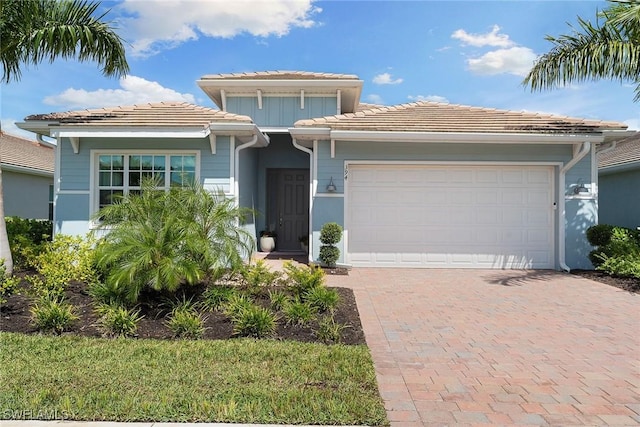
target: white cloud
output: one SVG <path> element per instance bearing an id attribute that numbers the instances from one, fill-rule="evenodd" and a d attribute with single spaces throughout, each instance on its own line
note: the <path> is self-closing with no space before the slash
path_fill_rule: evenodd
<path id="1" fill-rule="evenodd" d="M 461 41 L 465 45 L 469 45 L 478 47 L 487 46 L 501 47 L 506 48 L 514 45 L 514 42 L 510 40 L 509 36 L 505 34 L 499 34 L 500 27 L 498 25 L 494 25 L 489 33 L 479 34 L 475 34 L 467 33 L 465 30 L 461 29 L 456 30 L 451 36 L 453 38 Z"/>
<path id="2" fill-rule="evenodd" d="M 0 129 L 4 132 L 11 135 L 21 137 L 26 139 L 35 141 L 36 137 L 34 133 L 18 128 L 16 125 L 17 120 L 12 118 L 5 119 L 0 119 Z"/>
<path id="3" fill-rule="evenodd" d="M 522 76 L 526 75 L 532 67 L 537 56 L 530 48 L 524 47 L 512 47 L 505 49 L 500 49 L 488 52 L 477 58 L 471 58 L 467 60 L 468 69 L 476 74 L 491 75 L 506 73 Z"/>
<path id="4" fill-rule="evenodd" d="M 369 94 L 371 95 L 367 95 L 366 100 L 367 102 L 375 104 L 384 105 L 384 102 L 381 96 L 376 94 Z"/>
<path id="5" fill-rule="evenodd" d="M 228 38 L 244 33 L 260 37 L 276 36 L 280 37 L 289 33 L 292 28 L 309 28 L 317 24 L 312 17 L 321 12 L 321 8 L 313 6 L 313 0 L 180 0 L 148 1 L 126 0 L 120 7 L 131 17 L 122 19 L 120 25 L 126 33 L 125 37 L 132 41 L 133 56 L 148 56 L 168 48 L 172 48 L 191 40 L 196 40 L 201 36 L 209 37 Z"/>
<path id="6" fill-rule="evenodd" d="M 403 82 L 402 78 L 393 79 L 390 73 L 384 73 L 377 75 L 373 78 L 373 82 L 374 84 L 385 85 L 394 85 L 399 84 Z"/>
<path id="7" fill-rule="evenodd" d="M 449 103 L 449 100 L 445 97 L 437 95 L 418 95 L 414 96 L 410 95 L 409 94 L 408 99 L 412 101 L 427 101 L 443 103 Z"/>
<path id="8" fill-rule="evenodd" d="M 164 101 L 182 101 L 191 103 L 195 103 L 195 99 L 194 95 L 187 93 L 180 93 L 172 89 L 164 87 L 156 82 L 150 81 L 140 77 L 130 75 L 120 79 L 120 83 L 121 89 L 100 89 L 93 91 L 70 88 L 57 95 L 49 96 L 45 98 L 43 102 L 48 105 L 61 106 L 68 109 L 102 107 L 139 104 Z"/>

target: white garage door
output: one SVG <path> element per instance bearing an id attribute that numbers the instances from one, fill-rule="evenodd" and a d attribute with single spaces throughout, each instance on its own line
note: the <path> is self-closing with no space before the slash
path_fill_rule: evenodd
<path id="1" fill-rule="evenodd" d="M 349 165 L 346 200 L 347 261 L 355 266 L 433 267 L 462 268 L 554 268 L 554 249 L 553 168 L 545 166 L 519 166 L 395 165 Z"/>

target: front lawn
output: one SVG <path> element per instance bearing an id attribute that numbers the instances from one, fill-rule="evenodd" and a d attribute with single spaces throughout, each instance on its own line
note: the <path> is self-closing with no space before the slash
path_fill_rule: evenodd
<path id="1" fill-rule="evenodd" d="M 285 341 L 242 339 L 223 341 L 101 339 L 72 336 L 55 337 L 6 333 L 0 333 L 0 381 L 3 390 L 0 394 L 0 414 L 18 414 L 10 418 L 20 418 L 21 414 L 41 414 L 76 420 L 209 422 L 315 424 L 388 425 L 384 408 L 378 393 L 372 360 L 366 346 L 326 345 Z"/>

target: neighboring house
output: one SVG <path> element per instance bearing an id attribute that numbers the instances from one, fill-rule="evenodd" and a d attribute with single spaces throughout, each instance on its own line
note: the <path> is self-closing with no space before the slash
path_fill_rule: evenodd
<path id="1" fill-rule="evenodd" d="M 599 223 L 616 225 L 635 229 L 640 226 L 640 132 L 619 142 L 609 149 L 605 148 L 598 155 L 598 172 L 599 182 L 598 186 L 599 206 Z"/>
<path id="2" fill-rule="evenodd" d="M 165 188 L 186 178 L 197 179 L 210 189 L 220 189 L 257 213 L 246 225 L 255 236 L 262 230 L 276 231 L 278 251 L 297 251 L 300 236 L 310 236 L 310 260 L 319 259 L 319 231 L 324 223 L 334 221 L 344 226 L 340 263 L 355 266 L 566 269 L 590 267 L 585 230 L 597 221 L 597 171 L 595 160 L 596 146 L 627 136 L 625 124 L 428 102 L 418 102 L 390 107 L 359 104 L 363 82 L 354 75 L 284 71 L 250 73 L 206 75 L 196 82 L 221 110 L 180 103 L 163 103 L 29 116 L 19 127 L 57 138 L 55 230 L 62 233 L 86 233 L 93 225 L 90 219 L 101 206 L 110 203 L 111 196 L 138 189 L 141 176 L 162 177 Z"/>
<path id="3" fill-rule="evenodd" d="M 5 216 L 15 216 L 34 219 L 52 219 L 53 205 L 54 150 L 52 146 L 0 132 L 0 166 L 2 170 L 2 177 Z"/>

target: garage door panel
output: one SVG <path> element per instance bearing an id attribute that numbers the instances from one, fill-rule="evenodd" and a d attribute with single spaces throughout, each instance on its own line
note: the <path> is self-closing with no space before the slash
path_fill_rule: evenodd
<path id="1" fill-rule="evenodd" d="M 347 260 L 355 266 L 396 266 L 486 268 L 554 268 L 554 253 L 552 196 L 553 172 L 552 167 L 530 166 L 470 166 L 358 165 L 351 167 L 347 185 L 347 223 L 348 229 Z"/>

